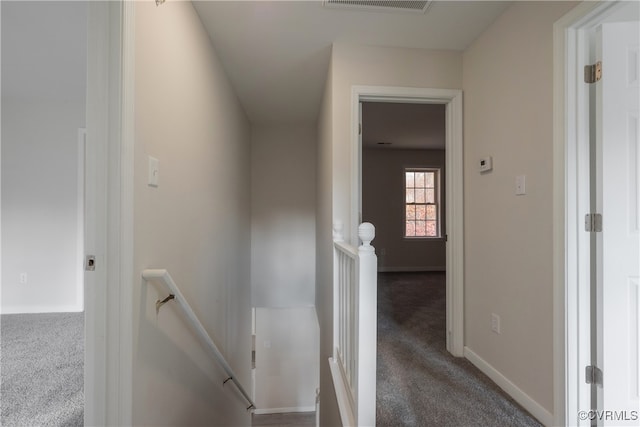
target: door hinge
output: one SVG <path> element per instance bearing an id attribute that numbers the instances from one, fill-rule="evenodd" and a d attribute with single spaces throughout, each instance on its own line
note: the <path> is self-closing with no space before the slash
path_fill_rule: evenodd
<path id="1" fill-rule="evenodd" d="M 603 223 L 601 214 L 585 214 L 585 231 L 590 232 L 603 232 Z"/>
<path id="2" fill-rule="evenodd" d="M 600 81 L 602 76 L 602 63 L 603 62 L 599 61 L 592 65 L 588 65 L 584 67 L 584 77 L 585 83 L 591 84 Z"/>
<path id="3" fill-rule="evenodd" d="M 362 135 L 362 125 L 360 122 L 359 127 L 359 135 Z"/>
<path id="4" fill-rule="evenodd" d="M 585 367 L 585 380 L 587 384 L 594 384 L 602 386 L 603 384 L 603 373 L 601 369 L 594 365 L 590 365 Z"/>

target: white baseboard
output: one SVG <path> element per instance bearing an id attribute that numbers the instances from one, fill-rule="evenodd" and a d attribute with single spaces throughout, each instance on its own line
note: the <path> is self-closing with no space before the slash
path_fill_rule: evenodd
<path id="1" fill-rule="evenodd" d="M 474 352 L 467 347 L 464 347 L 464 357 L 467 359 L 481 371 L 491 379 L 502 389 L 534 416 L 536 419 L 546 426 L 553 426 L 553 415 L 509 380 L 497 370 Z"/>
<path id="2" fill-rule="evenodd" d="M 301 412 L 314 412 L 317 408 L 314 406 L 306 406 L 304 407 L 300 407 L 278 408 L 270 408 L 256 409 L 253 411 L 255 415 L 268 414 L 284 413 Z"/>
<path id="3" fill-rule="evenodd" d="M 0 311 L 3 314 L 26 314 L 49 313 L 60 313 L 83 312 L 84 310 L 82 306 L 74 305 L 69 306 L 14 306 L 2 307 Z"/>

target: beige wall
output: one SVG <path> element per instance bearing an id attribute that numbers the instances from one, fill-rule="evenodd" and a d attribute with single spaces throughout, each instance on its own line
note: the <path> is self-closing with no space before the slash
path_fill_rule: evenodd
<path id="1" fill-rule="evenodd" d="M 310 125 L 282 125 L 269 127 L 254 127 L 252 131 L 251 177 L 251 237 L 252 305 L 258 307 L 306 307 L 315 305 L 315 232 L 316 198 L 315 194 L 316 144 L 316 128 Z"/>
<path id="2" fill-rule="evenodd" d="M 408 167 L 439 168 L 441 172 L 440 200 L 441 204 L 441 229 L 444 236 L 446 228 L 445 218 L 446 206 L 445 200 L 446 188 L 444 180 L 445 174 L 445 152 L 441 150 L 410 150 L 364 149 L 362 156 L 362 207 L 363 221 L 370 222 L 376 226 L 375 246 L 378 259 L 379 271 L 444 271 L 446 266 L 446 243 L 444 238 L 408 239 L 404 237 L 405 227 L 405 217 L 404 170 Z"/>
<path id="3" fill-rule="evenodd" d="M 333 181 L 334 219 L 343 220 L 345 239 L 351 235 L 350 227 L 351 167 L 351 90 L 354 85 L 394 86 L 451 89 L 460 89 L 462 84 L 462 56 L 459 52 L 447 51 L 437 51 L 403 48 L 391 48 L 335 44 L 333 50 L 333 106 L 332 110 L 333 120 Z"/>
<path id="4" fill-rule="evenodd" d="M 516 2 L 463 54 L 465 181 L 465 345 L 497 370 L 549 412 L 553 414 L 552 233 L 552 82 L 553 52 L 552 24 L 571 8 L 572 4 L 551 2 L 538 3 Z M 482 156 L 493 156 L 493 172 L 480 176 L 476 164 Z M 526 175 L 527 195 L 514 196 L 516 175 Z M 501 335 L 490 332 L 491 312 L 501 316 Z"/>
<path id="5" fill-rule="evenodd" d="M 456 89 L 462 86 L 462 56 L 458 52 L 334 44 L 332 58 L 319 120 L 318 189 L 317 260 L 316 306 L 320 327 L 320 362 L 321 376 L 320 423 L 324 426 L 334 426 L 339 424 L 340 420 L 327 359 L 332 355 L 332 234 L 331 225 L 333 220 L 344 221 L 344 234 L 347 239 L 350 234 L 351 162 L 351 85 L 373 85 L 441 88 Z"/>
<path id="6" fill-rule="evenodd" d="M 153 2 L 136 2 L 135 146 L 134 265 L 133 311 L 134 321 L 133 390 L 133 424 L 141 425 L 251 425 L 246 403 L 232 385 L 223 386 L 224 374 L 208 356 L 175 306 L 167 305 L 156 315 L 155 301 L 168 293 L 157 284 L 142 284 L 138 274 L 145 268 L 167 268 L 209 333 L 217 343 L 248 390 L 250 383 L 251 320 L 250 299 L 250 130 L 248 121 L 212 48 L 211 42 L 190 2 L 168 2 L 158 9 Z M 158 158 L 160 162 L 159 188 L 147 187 L 147 155 Z"/>

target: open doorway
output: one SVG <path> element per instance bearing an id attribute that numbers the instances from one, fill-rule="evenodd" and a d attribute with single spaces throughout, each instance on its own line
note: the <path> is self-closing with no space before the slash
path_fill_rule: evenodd
<path id="1" fill-rule="evenodd" d="M 362 102 L 362 221 L 374 224 L 376 228 L 375 246 L 378 260 L 377 353 L 377 423 L 381 425 L 403 424 L 394 414 L 410 401 L 414 401 L 414 407 L 405 412 L 408 424 L 420 423 L 429 419 L 425 412 L 435 413 L 427 404 L 415 404 L 415 396 L 401 384 L 428 383 L 432 364 L 442 365 L 442 360 L 435 361 L 433 356 L 450 358 L 446 350 L 446 221 L 443 214 L 446 210 L 445 136 L 446 132 L 445 108 L 443 104 L 380 102 Z"/>
<path id="2" fill-rule="evenodd" d="M 376 226 L 376 247 L 380 272 L 446 272 L 446 207 L 445 138 L 445 106 L 440 104 L 364 102 L 362 106 L 362 219 Z"/>
<path id="3" fill-rule="evenodd" d="M 445 166 L 444 179 L 447 183 L 444 195 L 447 201 L 446 207 L 441 214 L 446 227 L 442 232 L 446 243 L 446 350 L 457 357 L 463 356 L 464 350 L 463 342 L 464 308 L 463 286 L 464 270 L 463 199 L 462 117 L 462 92 L 458 90 L 377 86 L 353 86 L 352 91 L 352 152 L 351 225 L 352 241 L 358 241 L 357 230 L 362 217 L 362 135 L 360 131 L 362 127 L 362 102 L 369 102 L 420 104 L 438 104 L 444 106 L 445 116 Z"/>
<path id="4" fill-rule="evenodd" d="M 563 201 L 555 206 L 559 225 L 556 235 L 556 309 L 556 370 L 560 375 L 555 388 L 560 399 L 556 423 L 575 425 L 638 425 L 640 403 L 638 366 L 640 353 L 638 279 L 640 275 L 640 235 L 638 231 L 638 194 L 639 140 L 638 111 L 640 62 L 638 52 L 638 40 L 640 36 L 640 7 L 635 1 L 602 4 L 582 5 L 569 13 L 556 24 L 555 44 L 557 54 L 556 74 L 558 118 L 554 124 L 556 148 L 567 156 L 558 156 L 555 192 Z M 605 66 L 607 73 L 598 73 Z"/>
<path id="5" fill-rule="evenodd" d="M 84 241 L 84 151 L 86 115 L 87 4 L 83 2 L 2 2 L 2 268 L 2 397 L 2 425 L 82 425 L 84 408 L 84 280 L 83 263 Z"/>

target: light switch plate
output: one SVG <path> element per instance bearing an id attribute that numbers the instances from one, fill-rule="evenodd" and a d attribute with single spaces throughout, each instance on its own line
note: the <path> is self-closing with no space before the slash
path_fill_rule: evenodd
<path id="1" fill-rule="evenodd" d="M 159 177 L 159 160 L 153 157 L 149 156 L 148 159 L 148 185 L 154 187 L 158 187 Z"/>

